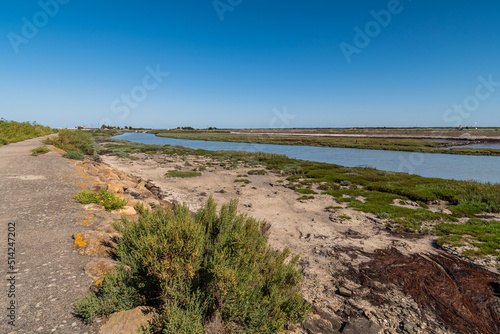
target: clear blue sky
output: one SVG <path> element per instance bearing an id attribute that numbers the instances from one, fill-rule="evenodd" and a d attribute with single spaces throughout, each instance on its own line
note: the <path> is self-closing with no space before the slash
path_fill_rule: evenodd
<path id="1" fill-rule="evenodd" d="M 496 0 L 472 1 L 455 0 L 347 1 L 334 0 L 274 1 L 251 0 L 131 1 L 24 0 L 0 2 L 0 116 L 9 120 L 34 121 L 55 127 L 96 126 L 102 123 L 123 126 L 166 128 L 180 126 L 233 128 L 302 127 L 426 126 L 454 126 L 459 125 L 500 126 L 500 2 Z"/>

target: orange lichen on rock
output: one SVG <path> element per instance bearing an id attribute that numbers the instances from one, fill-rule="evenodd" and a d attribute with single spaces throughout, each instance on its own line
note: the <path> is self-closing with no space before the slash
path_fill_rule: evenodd
<path id="1" fill-rule="evenodd" d="M 85 239 L 84 241 L 81 236 L 78 233 L 75 237 L 75 242 L 74 242 L 76 246 L 81 247 L 85 246 L 87 244 Z"/>

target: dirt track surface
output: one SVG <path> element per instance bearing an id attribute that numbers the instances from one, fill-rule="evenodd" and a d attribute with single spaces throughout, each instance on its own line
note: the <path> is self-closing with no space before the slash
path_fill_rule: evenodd
<path id="1" fill-rule="evenodd" d="M 1 313 L 0 333 L 87 333 L 96 332 L 96 325 L 87 326 L 73 316 L 73 306 L 78 297 L 87 293 L 93 280 L 84 273 L 84 266 L 90 259 L 76 253 L 73 249 L 72 234 L 85 228 L 78 224 L 86 213 L 81 204 L 72 201 L 72 195 L 81 190 L 79 183 L 83 181 L 76 167 L 68 160 L 61 157 L 59 152 L 52 152 L 35 157 L 30 155 L 30 150 L 41 145 L 41 137 L 0 147 L 0 213 L 1 239 L 0 246 L 3 277 L 15 276 L 15 298 L 8 298 L 8 282 L 4 278 L 0 301 Z M 15 223 L 15 275 L 8 274 L 7 260 L 8 256 L 7 236 L 9 223 Z M 7 306 L 11 300 L 15 300 L 16 312 L 15 326 L 8 325 Z"/>

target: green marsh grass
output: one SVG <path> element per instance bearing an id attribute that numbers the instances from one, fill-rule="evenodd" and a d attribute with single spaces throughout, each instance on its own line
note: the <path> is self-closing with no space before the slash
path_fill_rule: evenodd
<path id="1" fill-rule="evenodd" d="M 480 256 L 485 254 L 497 256 L 500 260 L 500 221 L 493 220 L 491 221 L 473 218 L 463 224 L 440 224 L 436 226 L 435 231 L 441 237 L 437 240 L 438 245 L 449 244 L 453 246 L 461 246 L 467 243 L 469 243 L 478 248 L 478 250 L 471 250 L 464 255 Z"/>
<path id="2" fill-rule="evenodd" d="M 188 178 L 200 176 L 203 174 L 201 172 L 193 171 L 185 171 L 171 170 L 171 171 L 166 172 L 164 176 L 168 178 L 173 177 L 186 178 Z"/>

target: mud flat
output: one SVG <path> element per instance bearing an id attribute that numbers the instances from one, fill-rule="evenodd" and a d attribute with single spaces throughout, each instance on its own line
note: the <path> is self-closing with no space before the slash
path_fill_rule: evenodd
<path id="1" fill-rule="evenodd" d="M 365 138 L 409 139 L 449 140 L 455 141 L 474 140 L 480 140 L 488 142 L 500 142 L 500 132 L 495 129 L 467 129 L 463 130 L 451 129 L 364 129 L 362 128 L 358 129 L 355 128 L 351 129 L 303 129 L 261 130 L 257 129 L 249 130 L 232 130 L 231 133 L 238 134 L 269 135 L 276 135 L 281 136 L 288 135 L 295 136 L 342 137 Z"/>
<path id="2" fill-rule="evenodd" d="M 313 199 L 299 199 L 301 195 L 284 185 L 284 176 L 268 172 L 253 176 L 249 171 L 264 170 L 261 166 L 241 166 L 231 169 L 208 157 L 137 153 L 131 155 L 135 160 L 113 156 L 102 156 L 103 161 L 112 167 L 148 180 L 161 188 L 164 200 L 187 203 L 193 211 L 200 208 L 211 195 L 219 205 L 236 198 L 239 200 L 239 211 L 271 223 L 269 241 L 270 247 L 282 249 L 286 246 L 301 257 L 300 266 L 304 276 L 302 288 L 304 296 L 314 307 L 314 315 L 300 327 L 290 326 L 289 331 L 297 333 L 336 333 L 364 329 L 364 333 L 496 333 L 500 331 L 500 304 L 497 295 L 499 291 L 497 264 L 494 260 L 472 263 L 435 247 L 435 237 L 427 234 L 399 233 L 387 230 L 385 221 L 372 214 L 355 210 L 327 195 L 316 194 Z M 186 178 L 166 178 L 165 173 L 172 170 L 191 171 L 204 165 L 201 176 Z M 446 210 L 445 206 L 436 204 L 433 210 Z M 409 205 L 403 202 L 394 205 Z"/>

